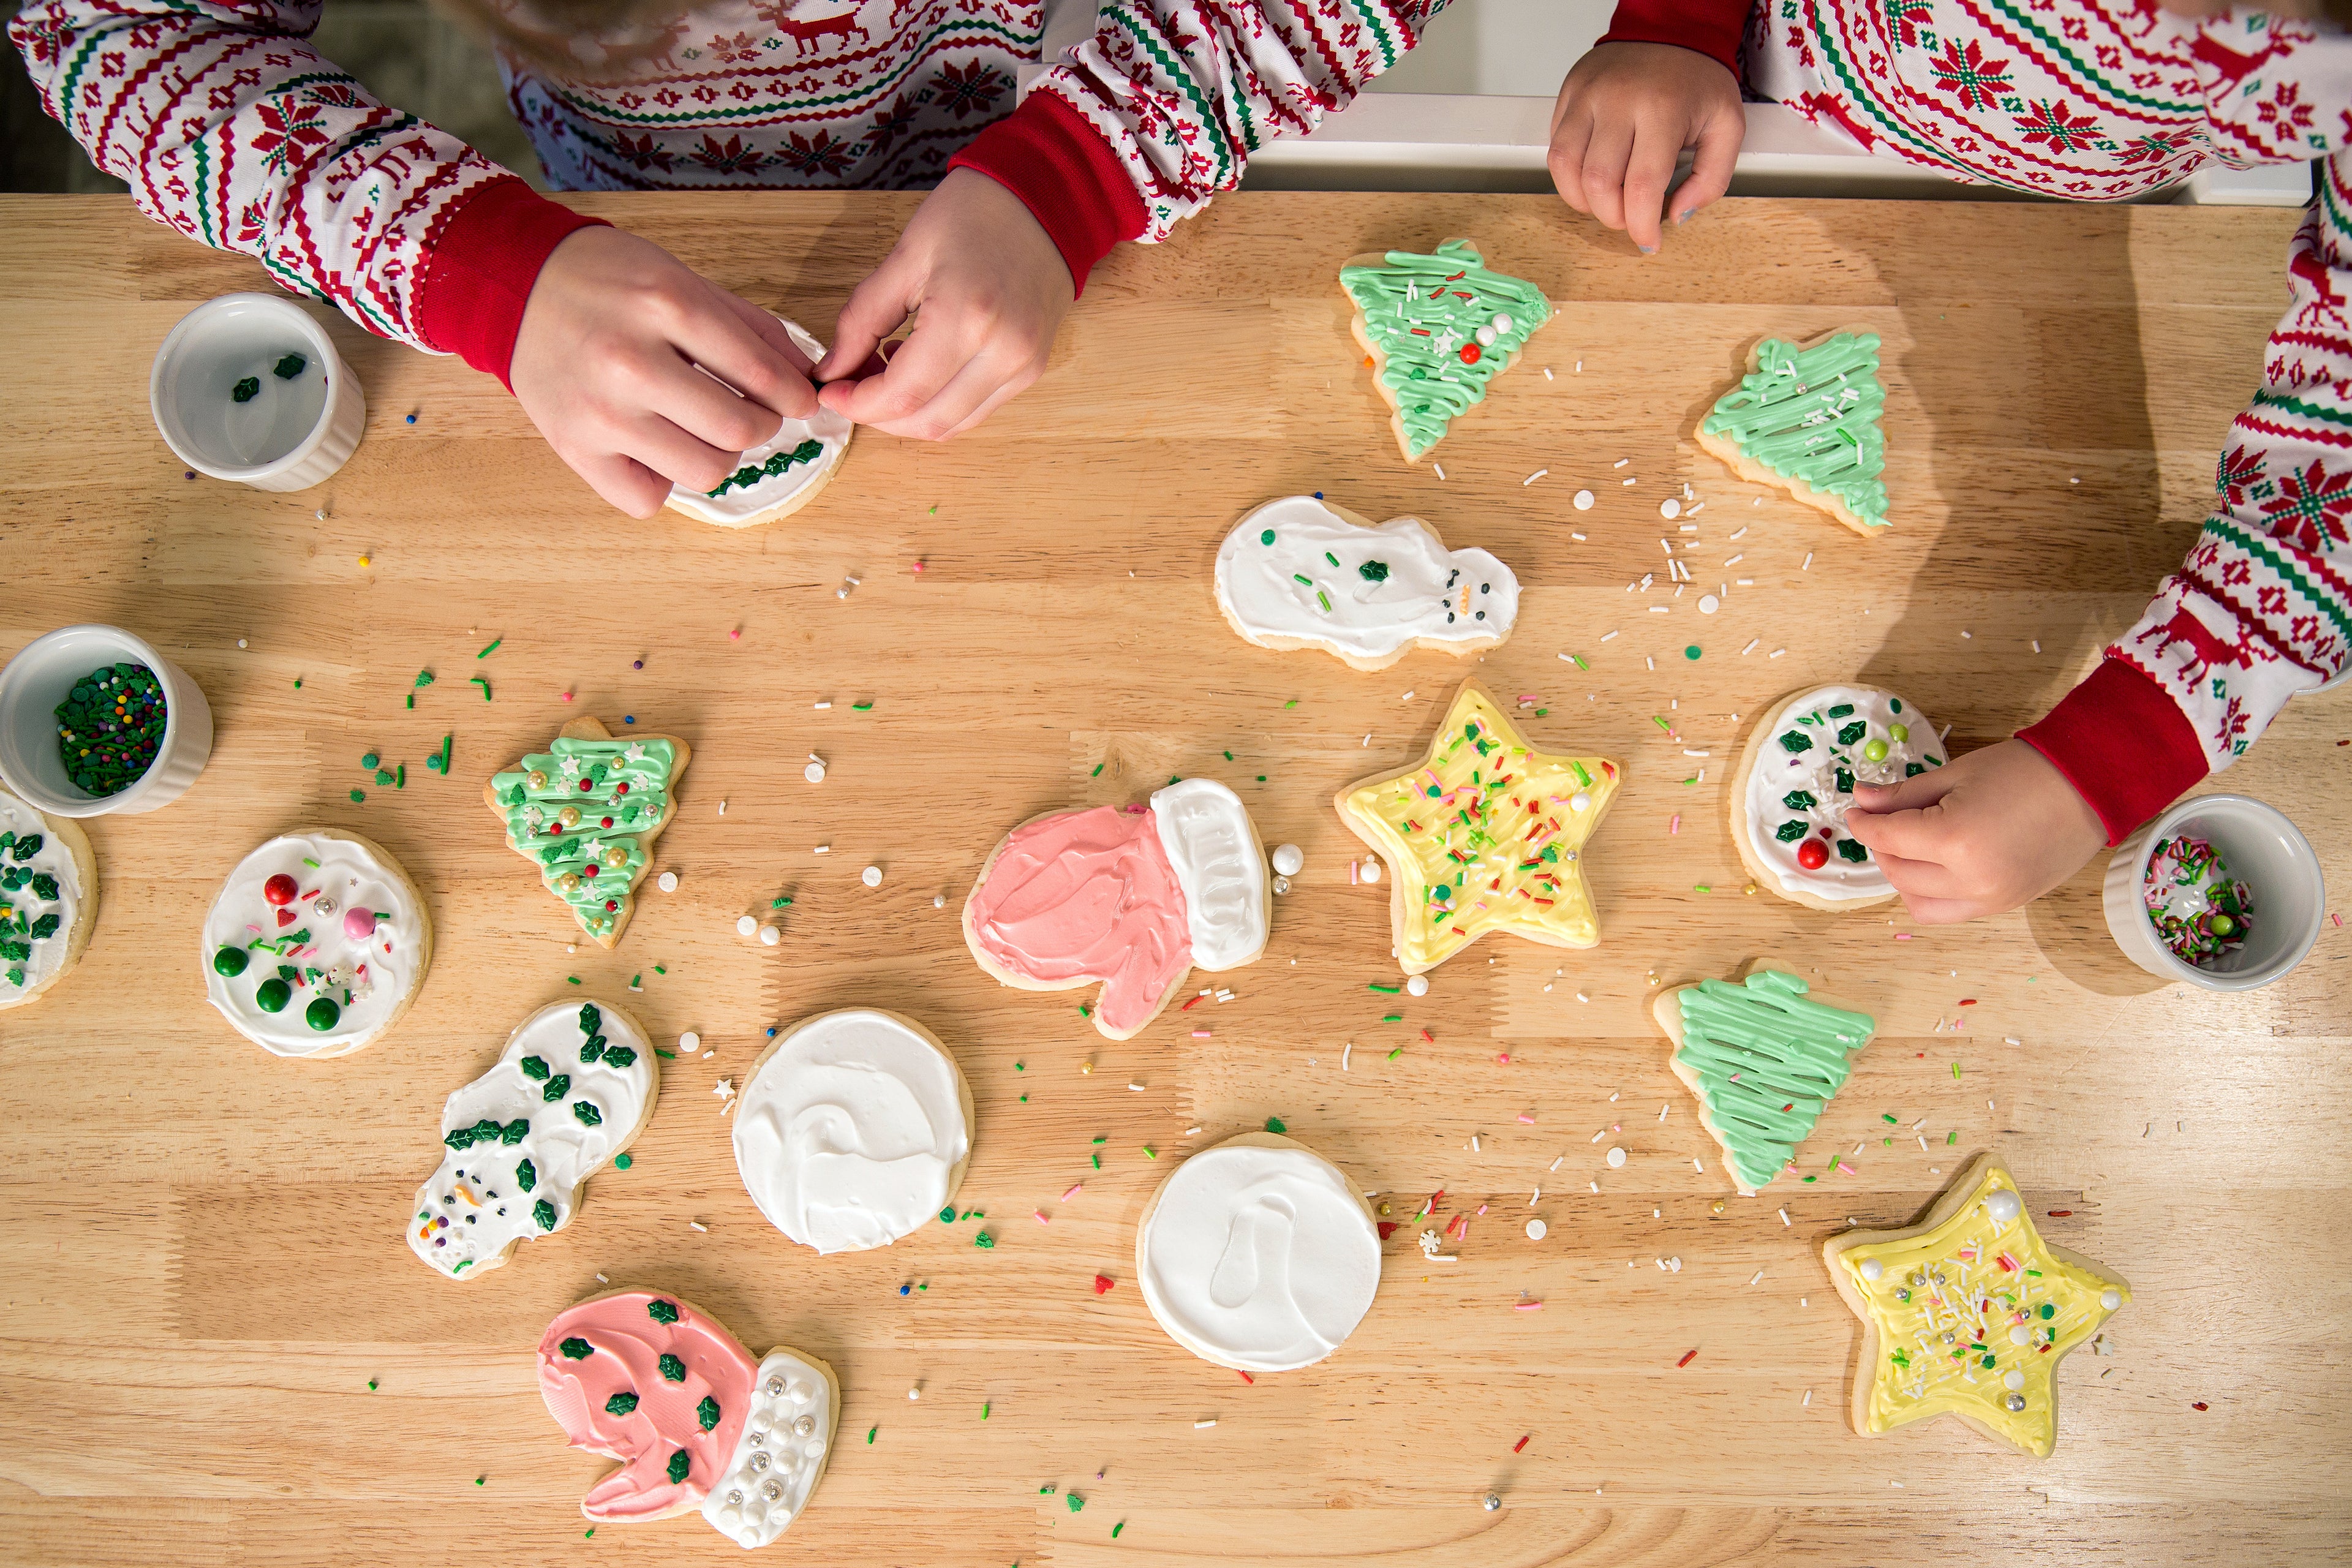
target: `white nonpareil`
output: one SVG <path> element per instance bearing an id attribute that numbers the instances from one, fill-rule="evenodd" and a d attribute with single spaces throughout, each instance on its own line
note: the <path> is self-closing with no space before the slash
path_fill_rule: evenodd
<path id="1" fill-rule="evenodd" d="M 833 1442 L 837 1414 L 826 1373 L 788 1350 L 776 1349 L 761 1359 L 754 1381 L 750 1412 L 726 1469 L 714 1479 L 700 1510 L 707 1523 L 749 1550 L 772 1542 L 798 1517 L 824 1467 Z"/>
<path id="2" fill-rule="evenodd" d="M 1150 1213 L 1139 1243 L 1139 1282 L 1152 1314 L 1178 1342 L 1208 1359 L 1257 1372 L 1289 1371 L 1322 1360 L 1346 1340 L 1371 1304 L 1380 1277 L 1380 1248 L 1372 1221 L 1344 1175 L 1328 1162 L 1302 1148 L 1230 1143 L 1195 1154 L 1170 1179 Z"/>
<path id="3" fill-rule="evenodd" d="M 1193 963 L 1203 970 L 1221 972 L 1253 961 L 1262 952 L 1267 937 L 1267 876 L 1265 860 L 1246 808 L 1230 788 L 1208 779 L 1183 779 L 1153 793 L 1150 801 L 1155 834 L 1182 889 Z"/>
<path id="4" fill-rule="evenodd" d="M 1355 660 L 1392 660 L 1420 640 L 1481 645 L 1507 637 L 1516 621 L 1520 589 L 1512 570 L 1482 549 L 1447 550 L 1439 536 L 1419 518 L 1401 517 L 1369 528 L 1351 523 L 1312 497 L 1299 496 L 1270 502 L 1249 514 L 1230 532 L 1218 552 L 1214 577 L 1219 605 L 1247 640 L 1265 646 L 1310 646 Z"/>
<path id="5" fill-rule="evenodd" d="M 825 1015 L 804 1023 L 777 1043 L 740 1091 L 732 1139 L 739 1172 L 757 1207 L 789 1238 L 825 1254 L 886 1246 L 915 1230 L 947 1201 L 950 1174 L 970 1151 L 970 1139 L 956 1068 L 929 1039 L 886 1013 L 858 1010 Z"/>

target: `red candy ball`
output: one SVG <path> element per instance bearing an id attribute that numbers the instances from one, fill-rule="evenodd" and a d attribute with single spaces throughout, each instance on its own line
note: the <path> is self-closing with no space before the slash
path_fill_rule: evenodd
<path id="1" fill-rule="evenodd" d="M 625 782 L 615 784 L 614 792 L 616 795 L 624 795 L 629 793 L 630 785 Z"/>
<path id="2" fill-rule="evenodd" d="M 267 902 L 275 906 L 289 905 L 298 896 L 299 889 L 296 880 L 289 875 L 281 873 L 269 877 L 264 884 L 263 895 Z"/>
<path id="3" fill-rule="evenodd" d="M 1801 866 L 1808 869 L 1817 869 L 1824 866 L 1829 857 L 1828 847 L 1821 839 L 1809 837 L 1801 843 L 1797 852 L 1797 858 Z"/>
<path id="4" fill-rule="evenodd" d="M 605 816 L 601 819 L 601 825 L 603 828 L 609 829 L 614 826 L 614 819 L 610 816 Z"/>
<path id="5" fill-rule="evenodd" d="M 1465 342 L 1459 353 L 1460 359 L 1466 364 L 1475 364 L 1483 358 L 1480 345 L 1475 342 Z"/>
<path id="6" fill-rule="evenodd" d="M 605 903 L 605 908 L 607 911 L 615 911 L 617 909 L 617 900 L 608 900 Z"/>
<path id="7" fill-rule="evenodd" d="M 593 790 L 593 781 L 583 777 L 579 783 L 578 787 L 580 791 L 584 793 Z"/>

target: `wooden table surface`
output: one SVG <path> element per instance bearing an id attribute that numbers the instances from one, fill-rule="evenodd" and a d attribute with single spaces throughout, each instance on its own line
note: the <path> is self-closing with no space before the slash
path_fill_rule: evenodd
<path id="1" fill-rule="evenodd" d="M 2339 1562 L 2352 1539 L 2345 1372 L 2352 1268 L 2341 1058 L 2352 1023 L 2339 928 L 2284 983 L 2241 999 L 2155 987 L 2111 947 L 2092 868 L 2021 914 L 1917 934 L 1898 909 L 1831 917 L 1744 890 L 1720 781 L 1755 714 L 1794 687 L 1857 676 L 1908 694 L 1969 750 L 2038 717 L 2129 621 L 2196 531 L 2227 423 L 2255 384 L 2294 213 L 1728 200 L 1649 258 L 1538 197 L 1252 195 L 1100 268 L 1040 385 L 951 446 L 862 435 L 829 493 L 787 523 L 743 532 L 613 513 L 564 469 L 491 380 L 329 322 L 369 394 L 366 443 L 328 486 L 287 497 L 185 477 L 146 416 L 149 359 L 183 311 L 264 274 L 172 236 L 113 198 L 0 200 L 0 652 L 64 622 L 114 621 L 152 639 L 205 687 L 218 727 L 209 771 L 168 810 L 90 823 L 105 883 L 100 928 L 79 973 L 33 1007 L 0 1015 L 0 1559 L 45 1564 L 735 1562 L 698 1520 L 586 1532 L 575 1503 L 605 1462 L 568 1449 L 536 1394 L 531 1347 L 550 1316 L 609 1276 L 699 1300 L 755 1350 L 789 1342 L 839 1369 L 842 1445 L 805 1517 L 762 1560 L 834 1565 L 1861 1563 Z M 1003 830 L 1041 809 L 1138 798 L 1176 773 L 1223 777 L 1307 862 L 1235 996 L 1108 1044 L 1060 996 L 999 989 L 958 938 L 968 879 Z M 2137 1298 L 2064 1372 L 2058 1453 L 2038 1464 L 1944 1421 L 1864 1441 L 1843 1415 L 1859 1328 L 1828 1285 L 1818 1244 L 1846 1223 L 1906 1224 L 1974 1151 L 2003 1150 L 2050 1239 L 2121 1269 Z M 1393 1005 L 1384 886 L 1351 888 L 1333 789 L 1420 752 L 1454 683 L 1475 668 L 1506 700 L 1538 697 L 1538 744 L 1623 759 L 1629 783 L 1590 853 L 1603 940 L 1584 954 L 1488 941 Z M 1253 1384 L 1181 1352 L 1152 1322 L 1131 1277 L 1133 1221 L 1176 1157 L 1274 1115 L 1407 1216 L 1433 1190 L 1474 1218 L 1457 1264 L 1432 1265 L 1401 1229 L 1367 1320 L 1323 1365 Z M 765 1225 L 737 1181 L 716 1083 L 750 1065 L 770 1024 L 866 1003 L 913 1013 L 958 1051 L 979 1106 L 965 1203 L 989 1216 L 870 1253 L 816 1258 Z M 476 1286 L 452 1287 L 404 1253 L 404 1205 L 436 1162 L 440 1104 L 572 976 L 717 1054 L 672 1061 L 632 1171 L 598 1175 L 578 1222 Z M 423 994 L 394 1036 L 348 1060 L 278 1061 L 236 1037 L 203 1000 L 194 934 L 226 870 L 267 835 L 323 822 L 385 843 L 427 891 L 440 942 Z M 1412 511 L 1510 562 L 1527 588 L 1517 636 L 1479 664 L 1423 653 L 1380 675 L 1242 644 L 1213 607 L 1213 548 L 1252 504 L 1316 489 L 1374 519 Z M 1732 1196 L 1646 1010 L 1654 984 L 1785 966 L 1881 1024 L 1801 1158 L 1855 1173 Z M 583 711 L 686 735 L 696 748 L 652 887 L 616 952 L 582 945 L 479 803 L 482 778 Z M 1551 295 L 1559 316 L 1427 467 L 1402 463 L 1348 332 L 1339 260 L 1465 233 Z M 1755 336 L 1854 325 L 1884 335 L 1894 529 L 1870 542 L 1726 474 L 1690 433 Z M 583 200 L 823 333 L 915 198 L 727 195 Z M 2305 699 L 2225 779 L 2294 816 L 2345 883 L 2345 702 Z M 1687 481 L 1706 505 L 1690 552 L 1702 587 L 1741 575 L 1717 616 L 1626 584 L 1660 565 L 1658 502 Z M 789 892 L 782 946 L 741 942 L 734 920 Z M 410 764 L 404 792 L 362 774 L 365 752 Z M 454 778 L 421 766 L 453 734 Z"/>

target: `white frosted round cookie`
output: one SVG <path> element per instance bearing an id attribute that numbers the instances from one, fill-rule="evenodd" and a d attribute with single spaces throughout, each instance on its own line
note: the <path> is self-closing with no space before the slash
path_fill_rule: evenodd
<path id="1" fill-rule="evenodd" d="M 431 960 L 432 930 L 423 899 L 404 871 L 383 848 L 357 835 L 316 827 L 273 838 L 254 850 L 231 872 L 203 929 L 201 954 L 208 999 L 240 1033 L 278 1057 L 323 1058 L 350 1054 L 373 1042 L 398 1021 L 420 987 Z"/>
<path id="2" fill-rule="evenodd" d="M 833 478 L 850 445 L 854 426 L 845 416 L 821 408 L 809 420 L 785 418 L 776 435 L 765 443 L 741 453 L 739 466 L 715 491 L 702 492 L 674 485 L 665 505 L 721 527 L 740 528 L 775 521 L 808 505 Z M 795 344 L 814 363 L 824 357 L 824 347 L 795 322 L 778 317 Z"/>
<path id="3" fill-rule="evenodd" d="M 1843 830 L 1855 783 L 1892 784 L 1945 764 L 1949 759 L 1934 724 L 1912 704 L 1893 693 L 1864 686 L 1838 684 L 1803 689 L 1780 701 L 1759 723 L 1746 746 L 1729 793 L 1734 843 L 1757 884 L 1790 901 L 1829 911 L 1871 907 L 1895 897 L 1895 890 L 1865 847 Z"/>
<path id="4" fill-rule="evenodd" d="M 1265 503 L 1244 517 L 1225 538 L 1216 558 L 1214 578 L 1218 605 L 1237 634 L 1255 645 L 1278 649 L 1313 648 L 1331 653 L 1360 671 L 1385 668 L 1418 646 L 1458 655 L 1492 647 L 1508 637 L 1516 623 L 1520 587 L 1511 569 L 1482 549 L 1449 550 L 1435 531 L 1419 518 L 1402 517 L 1376 525 L 1313 496 L 1293 496 Z"/>
<path id="5" fill-rule="evenodd" d="M 828 1364 L 781 1346 L 769 1352 L 760 1363 L 752 1389 L 750 1412 L 727 1468 L 719 1473 L 700 1510 L 707 1523 L 747 1549 L 772 1543 L 795 1521 L 826 1467 L 834 1443 L 840 1405 L 838 1383 Z"/>
<path id="6" fill-rule="evenodd" d="M 970 1158 L 973 1113 L 970 1089 L 951 1054 L 920 1025 L 877 1008 L 817 1015 L 782 1033 L 750 1072 L 734 1113 L 733 1145 L 741 1179 L 759 1208 L 787 1237 L 825 1254 L 884 1247 L 917 1229 L 953 1199 Z"/>
<path id="7" fill-rule="evenodd" d="M 658 1080 L 654 1051 L 637 1021 L 610 1002 L 566 1000 L 540 1009 L 514 1029 L 499 1060 L 485 1074 L 449 1095 L 441 1122 L 444 1155 L 437 1172 L 418 1190 L 407 1226 L 409 1245 L 419 1258 L 450 1279 L 472 1279 L 503 1265 L 517 1242 L 561 1230 L 572 1220 L 586 1180 L 628 1147 L 651 1117 Z"/>
<path id="8" fill-rule="evenodd" d="M 1343 1173 L 1309 1149 L 1276 1133 L 1245 1133 L 1192 1155 L 1162 1183 L 1138 1225 L 1136 1274 L 1154 1320 L 1185 1350 L 1216 1364 L 1251 1373 L 1293 1371 L 1325 1359 L 1350 1335 L 1373 1301 L 1381 1266 L 1377 1226 L 1370 1210 Z"/>
<path id="9" fill-rule="evenodd" d="M 95 925 L 100 886 L 94 854 L 81 827 L 68 817 L 51 818 L 4 789 L 0 789 L 0 1011 L 30 1002 L 61 979 L 80 960 Z"/>

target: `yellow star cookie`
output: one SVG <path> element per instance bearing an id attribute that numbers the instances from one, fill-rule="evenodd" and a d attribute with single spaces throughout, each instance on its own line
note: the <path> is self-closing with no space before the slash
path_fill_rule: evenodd
<path id="1" fill-rule="evenodd" d="M 1484 688 L 1472 679 L 1458 689 L 1425 759 L 1402 773 L 1368 778 L 1339 792 L 1334 802 L 1341 820 L 1386 860 L 1391 870 L 1392 933 L 1400 963 L 1408 975 L 1432 970 L 1488 931 L 1504 931 L 1558 947 L 1590 948 L 1598 942 L 1598 921 L 1581 870 L 1584 847 L 1622 781 L 1613 761 L 1542 753 L 1530 748 Z"/>
<path id="2" fill-rule="evenodd" d="M 1856 1431 L 1866 1437 L 1948 1412 L 2035 1457 L 2048 1457 L 2056 1438 L 2056 1367 L 2066 1353 L 2093 1336 L 2111 1312 L 2131 1299 L 2128 1286 L 2110 1269 L 2049 1245 L 2038 1236 L 2011 1174 L 1988 1152 L 1967 1168 L 1917 1226 L 1889 1232 L 1848 1232 L 1828 1240 L 1823 1250 L 1834 1285 L 1865 1326 L 1849 1413 Z"/>

